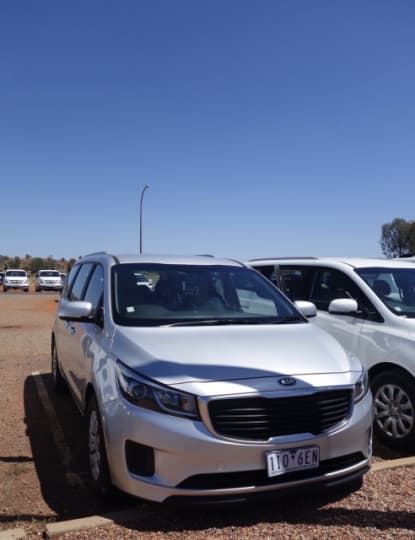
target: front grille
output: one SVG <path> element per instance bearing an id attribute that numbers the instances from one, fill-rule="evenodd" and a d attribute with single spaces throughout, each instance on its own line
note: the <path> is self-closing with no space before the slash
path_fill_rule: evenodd
<path id="1" fill-rule="evenodd" d="M 273 437 L 304 433 L 309 433 L 317 435 L 327 431 L 346 420 L 350 414 L 352 403 L 352 390 L 338 390 L 321 392 L 293 397 L 277 398 L 258 397 L 214 400 L 209 403 L 209 413 L 214 428 L 218 434 L 232 438 L 239 438 L 247 440 L 267 440 Z"/>
<path id="2" fill-rule="evenodd" d="M 243 488 L 241 487 L 276 485 L 292 481 L 305 480 L 348 468 L 363 462 L 366 459 L 362 453 L 357 452 L 352 454 L 326 460 L 321 462 L 319 468 L 309 470 L 297 471 L 274 477 L 268 477 L 266 469 L 223 473 L 201 474 L 192 476 L 181 482 L 177 487 L 184 489 L 194 489 L 201 490 Z"/>

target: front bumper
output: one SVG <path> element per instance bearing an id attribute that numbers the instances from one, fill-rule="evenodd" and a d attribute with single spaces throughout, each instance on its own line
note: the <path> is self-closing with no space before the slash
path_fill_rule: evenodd
<path id="1" fill-rule="evenodd" d="M 5 287 L 8 289 L 27 289 L 29 288 L 29 284 L 27 281 L 26 283 L 22 282 L 3 282 L 3 287 Z"/>
<path id="2" fill-rule="evenodd" d="M 347 423 L 328 433 L 316 437 L 306 434 L 280 437 L 267 442 L 237 441 L 219 437 L 210 432 L 202 422 L 166 415 L 135 407 L 121 398 L 101 406 L 108 459 L 113 484 L 120 489 L 135 496 L 158 502 L 188 500 L 198 501 L 241 500 L 254 495 L 332 486 L 358 479 L 369 469 L 372 450 L 372 400 L 370 393 L 354 407 L 353 415 Z M 269 478 L 266 469 L 266 451 L 296 448 L 310 445 L 318 445 L 320 449 L 320 468 Z M 143 475 L 134 474 L 128 469 L 125 448 L 128 440 L 150 449 L 154 457 L 154 471 Z"/>

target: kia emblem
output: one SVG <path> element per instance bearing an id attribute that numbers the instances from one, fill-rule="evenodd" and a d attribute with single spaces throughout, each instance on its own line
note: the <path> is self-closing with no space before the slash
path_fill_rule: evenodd
<path id="1" fill-rule="evenodd" d="M 284 386 L 292 386 L 296 384 L 296 379 L 295 379 L 291 377 L 283 377 L 278 380 L 279 384 L 280 384 Z"/>

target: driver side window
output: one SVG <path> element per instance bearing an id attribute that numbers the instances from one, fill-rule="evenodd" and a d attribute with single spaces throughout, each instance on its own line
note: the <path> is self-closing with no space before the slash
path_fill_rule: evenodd
<path id="1" fill-rule="evenodd" d="M 374 307 L 355 283 L 346 275 L 342 272 L 334 269 L 317 269 L 310 300 L 315 303 L 318 309 L 328 311 L 329 304 L 332 300 L 345 298 L 357 300 L 359 312 L 352 316 L 362 318 L 368 318 L 374 321 L 378 321 L 382 319 Z"/>

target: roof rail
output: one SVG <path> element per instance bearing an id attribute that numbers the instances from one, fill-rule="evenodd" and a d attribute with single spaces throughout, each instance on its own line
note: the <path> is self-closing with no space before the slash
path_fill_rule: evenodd
<path id="1" fill-rule="evenodd" d="M 290 256 L 288 257 L 270 257 L 258 258 L 250 259 L 249 262 L 261 261 L 282 260 L 294 260 L 298 259 L 317 260 L 318 258 L 319 257 L 311 256 Z"/>
<path id="2" fill-rule="evenodd" d="M 105 251 L 96 251 L 98 252 L 94 252 L 83 255 L 83 257 L 93 256 L 98 255 L 105 255 L 109 254 Z"/>

